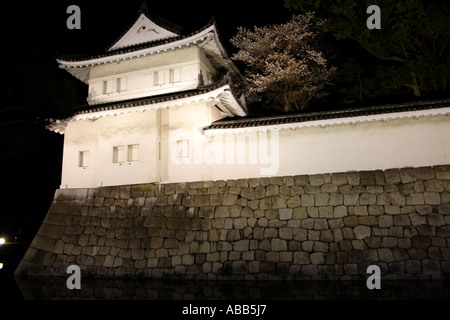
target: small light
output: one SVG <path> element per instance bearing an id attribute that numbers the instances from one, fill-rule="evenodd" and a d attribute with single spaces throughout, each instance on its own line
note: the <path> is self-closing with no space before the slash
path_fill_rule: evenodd
<path id="1" fill-rule="evenodd" d="M 0 245 L 6 244 L 5 243 L 5 239 L 4 238 L 0 238 Z"/>
<path id="2" fill-rule="evenodd" d="M 0 263 L 0 271 L 3 267 L 3 263 Z"/>

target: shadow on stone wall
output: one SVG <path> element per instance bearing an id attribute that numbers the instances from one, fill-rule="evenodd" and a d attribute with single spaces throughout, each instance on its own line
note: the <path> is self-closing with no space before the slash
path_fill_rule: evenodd
<path id="1" fill-rule="evenodd" d="M 368 290 L 365 281 L 211 281 L 185 280 L 158 280 L 104 279 L 83 279 L 80 290 L 69 290 L 66 286 L 66 277 L 16 277 L 16 281 L 25 299 L 29 300 L 40 299 L 84 299 L 115 300 L 119 299 L 158 300 L 299 300 L 356 300 L 360 299 L 369 300 L 396 300 L 400 299 L 445 300 L 450 299 L 450 284 L 443 281 L 415 281 L 409 280 L 383 281 L 381 290 Z"/>

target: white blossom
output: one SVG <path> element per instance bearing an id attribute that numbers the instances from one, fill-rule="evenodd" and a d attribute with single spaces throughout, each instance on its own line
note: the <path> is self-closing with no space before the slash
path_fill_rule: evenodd
<path id="1" fill-rule="evenodd" d="M 255 92 L 263 92 L 285 111 L 305 108 L 310 100 L 322 96 L 320 92 L 331 80 L 335 73 L 335 68 L 327 66 L 327 61 L 318 47 L 318 34 L 313 24 L 313 12 L 308 14 L 295 16 L 288 22 L 284 24 L 259 27 L 255 27 L 253 31 L 241 27 L 231 41 L 239 50 L 232 59 L 244 61 L 248 68 L 246 76 L 249 84 L 249 90 Z"/>

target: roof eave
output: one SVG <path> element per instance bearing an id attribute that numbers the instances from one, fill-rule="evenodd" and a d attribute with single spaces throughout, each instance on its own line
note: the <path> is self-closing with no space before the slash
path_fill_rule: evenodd
<path id="1" fill-rule="evenodd" d="M 149 97 L 148 101 L 124 101 L 115 103 L 100 105 L 90 109 L 83 110 L 79 112 L 65 121 L 89 120 L 109 116 L 115 116 L 124 113 L 129 113 L 140 112 L 155 109 L 176 109 L 183 106 L 201 102 L 210 102 L 214 103 L 216 101 L 222 103 L 226 108 L 230 115 L 241 117 L 247 115 L 247 111 L 235 97 L 231 90 L 230 86 L 227 84 L 207 91 L 201 91 L 197 94 L 187 96 L 182 93 L 182 91 L 178 97 L 169 97 L 166 99 L 161 98 L 153 99 Z"/>
<path id="2" fill-rule="evenodd" d="M 71 60 L 57 59 L 57 62 L 64 68 L 73 68 L 86 67 L 103 64 L 116 62 L 140 57 L 157 53 L 166 52 L 170 50 L 175 50 L 194 45 L 206 39 L 208 33 L 214 30 L 213 25 L 205 29 L 188 37 L 172 41 L 155 46 L 146 47 L 141 49 L 134 50 L 125 48 L 121 51 L 129 51 L 127 52 L 122 52 L 115 54 L 110 54 L 106 51 L 105 56 L 87 58 L 83 60 Z"/>
<path id="3" fill-rule="evenodd" d="M 204 48 L 207 53 L 221 65 L 225 68 L 242 77 L 238 69 L 229 57 L 218 36 L 216 25 L 212 24 L 210 26 L 203 29 L 203 30 L 188 37 L 172 41 L 156 46 L 152 46 L 145 48 L 128 52 L 123 52 L 116 54 L 107 55 L 103 57 L 90 58 L 83 60 L 74 61 L 61 59 L 56 59 L 61 68 L 65 69 L 83 82 L 87 83 L 87 79 L 88 71 L 83 71 L 81 75 L 72 69 L 88 68 L 93 67 L 93 66 L 117 62 L 141 57 L 184 48 L 194 45 L 198 45 Z M 206 46 L 212 44 L 208 47 Z"/>
<path id="4" fill-rule="evenodd" d="M 360 123 L 379 121 L 388 121 L 402 119 L 417 119 L 425 117 L 439 116 L 443 115 L 450 116 L 450 106 L 443 107 L 430 108 L 408 111 L 402 111 L 381 113 L 365 115 L 340 117 L 335 118 L 287 122 L 273 123 L 269 123 L 277 117 L 258 118 L 253 124 L 248 123 L 244 120 L 218 121 L 207 127 L 203 131 L 206 136 L 211 136 L 225 134 L 242 134 L 254 132 L 264 132 L 274 130 L 293 130 L 314 127 L 326 127 L 330 126 L 351 124 L 352 125 Z M 247 122 L 253 122 L 250 118 Z M 262 125 L 260 122 L 264 122 Z"/>

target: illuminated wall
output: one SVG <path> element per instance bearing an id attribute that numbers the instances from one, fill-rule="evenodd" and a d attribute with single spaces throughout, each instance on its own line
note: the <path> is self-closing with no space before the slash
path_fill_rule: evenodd
<path id="1" fill-rule="evenodd" d="M 182 49 L 139 58 L 131 60 L 96 66 L 90 68 L 89 81 L 89 88 L 88 103 L 93 104 L 102 103 L 136 98 L 174 92 L 196 88 L 198 84 L 198 75 L 201 69 L 204 76 L 205 84 L 210 84 L 215 71 L 201 49 L 197 47 L 191 47 Z"/>
<path id="2" fill-rule="evenodd" d="M 222 117 L 217 108 L 205 102 L 172 109 L 155 110 L 101 118 L 94 121 L 84 120 L 68 123 L 65 134 L 64 161 L 61 188 L 93 187 L 113 185 L 159 182 L 180 182 L 264 177 L 329 172 L 341 172 L 357 170 L 374 170 L 395 167 L 411 167 L 448 164 L 450 154 L 450 134 L 449 117 L 445 115 L 428 116 L 417 119 L 401 119 L 305 128 L 282 130 L 221 134 L 210 137 L 202 133 L 201 128 Z M 113 148 L 118 145 L 128 149 L 128 145 L 138 145 L 138 161 L 125 161 L 121 164 L 113 163 Z M 80 164 L 80 152 L 89 151 L 86 167 Z"/>

